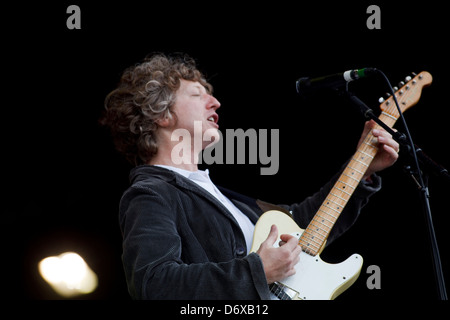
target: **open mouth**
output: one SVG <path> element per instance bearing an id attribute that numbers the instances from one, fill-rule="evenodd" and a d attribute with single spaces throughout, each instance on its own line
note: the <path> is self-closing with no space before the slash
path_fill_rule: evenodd
<path id="1" fill-rule="evenodd" d="M 218 116 L 219 115 L 215 114 L 206 119 L 209 121 L 213 122 L 217 124 L 218 120 Z"/>

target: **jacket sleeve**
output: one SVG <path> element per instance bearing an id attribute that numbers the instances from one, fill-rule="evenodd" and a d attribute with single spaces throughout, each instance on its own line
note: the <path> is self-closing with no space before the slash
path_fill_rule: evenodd
<path id="1" fill-rule="evenodd" d="M 326 243 L 328 245 L 341 235 L 353 225 L 357 219 L 361 210 L 367 203 L 371 195 L 380 190 L 381 188 L 381 178 L 374 174 L 371 183 L 361 181 L 343 210 L 330 233 Z M 284 205 L 285 209 L 289 210 L 297 224 L 302 228 L 306 228 L 330 192 L 341 173 L 338 173 L 326 184 L 317 192 L 313 195 L 307 198 L 302 202 L 288 206 Z"/>
<path id="2" fill-rule="evenodd" d="M 120 222 L 123 234 L 123 262 L 130 295 L 135 299 L 269 299 L 269 292 L 261 260 L 257 254 L 253 253 L 243 258 L 235 258 L 225 262 L 216 263 L 208 261 L 200 263 L 186 263 L 182 258 L 183 245 L 177 224 L 177 219 L 173 204 L 159 195 L 148 190 L 144 192 L 131 188 L 122 196 Z"/>

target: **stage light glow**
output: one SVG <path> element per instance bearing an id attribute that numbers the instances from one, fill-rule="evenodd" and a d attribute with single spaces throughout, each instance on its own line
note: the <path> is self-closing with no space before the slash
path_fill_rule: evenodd
<path id="1" fill-rule="evenodd" d="M 44 280 L 60 295 L 67 298 L 83 294 L 87 294 L 93 292 L 96 288 L 98 284 L 98 280 L 97 276 L 91 268 L 87 264 L 81 256 L 73 252 L 67 252 L 57 256 L 48 257 L 40 261 L 39 266 L 38 264 L 39 271 Z"/>

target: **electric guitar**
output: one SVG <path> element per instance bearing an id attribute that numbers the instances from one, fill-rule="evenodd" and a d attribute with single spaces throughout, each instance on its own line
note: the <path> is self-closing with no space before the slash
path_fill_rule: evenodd
<path id="1" fill-rule="evenodd" d="M 329 264 L 320 259 L 319 255 L 325 246 L 329 234 L 342 211 L 357 187 L 378 150 L 377 140 L 370 131 L 362 142 L 317 212 L 305 230 L 301 229 L 290 216 L 283 212 L 274 210 L 265 212 L 256 223 L 251 252 L 256 252 L 266 239 L 273 224 L 277 225 L 280 234 L 291 234 L 299 239 L 298 244 L 302 249 L 299 263 L 295 266 L 296 274 L 281 281 L 273 283 L 269 287 L 274 296 L 282 300 L 326 300 L 333 299 L 343 292 L 353 284 L 359 276 L 364 259 L 358 254 L 354 254 L 344 261 L 337 264 Z M 405 79 L 407 83 L 402 85 L 395 94 L 402 112 L 413 106 L 419 101 L 423 87 L 430 85 L 433 77 L 425 71 Z M 391 128 L 400 116 L 392 96 L 385 101 L 381 101 L 379 118 Z M 278 247 L 279 239 L 275 242 L 274 247 Z M 381 128 L 377 125 L 373 129 Z"/>

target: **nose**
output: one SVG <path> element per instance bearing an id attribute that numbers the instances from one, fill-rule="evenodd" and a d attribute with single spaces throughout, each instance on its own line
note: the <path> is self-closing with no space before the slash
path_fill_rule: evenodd
<path id="1" fill-rule="evenodd" d="M 219 101 L 213 96 L 212 95 L 208 95 L 208 99 L 207 108 L 209 109 L 213 109 L 217 110 L 221 105 Z"/>

